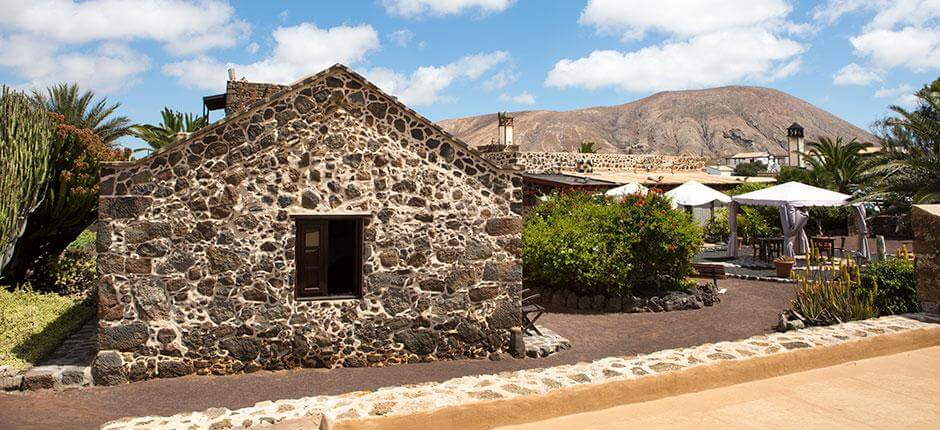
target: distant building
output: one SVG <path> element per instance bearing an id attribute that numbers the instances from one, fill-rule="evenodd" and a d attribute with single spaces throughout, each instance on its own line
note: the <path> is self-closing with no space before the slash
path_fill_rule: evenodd
<path id="1" fill-rule="evenodd" d="M 784 155 L 774 155 L 767 152 L 741 152 L 726 158 L 726 164 L 733 169 L 735 167 L 741 164 L 760 162 L 767 166 L 778 165 L 784 164 L 788 157 Z"/>
<path id="2" fill-rule="evenodd" d="M 720 176 L 732 176 L 734 169 L 731 167 L 723 165 L 710 165 L 705 168 L 707 174 L 711 175 Z"/>

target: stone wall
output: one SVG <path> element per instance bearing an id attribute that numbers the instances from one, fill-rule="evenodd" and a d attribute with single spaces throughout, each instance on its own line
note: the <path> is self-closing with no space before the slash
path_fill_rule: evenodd
<path id="1" fill-rule="evenodd" d="M 275 94 L 270 102 L 223 120 L 140 161 L 108 165 L 102 172 L 98 232 L 99 308 L 99 353 L 92 370 L 97 384 L 192 374 L 220 374 L 301 366 L 352 367 L 463 358 L 484 358 L 503 351 L 520 319 L 519 290 L 521 286 L 521 178 L 498 169 L 343 66 L 335 66 Z M 294 299 L 294 227 L 291 214 L 368 212 L 363 233 L 363 298 L 349 300 L 298 301 Z"/>
<path id="2" fill-rule="evenodd" d="M 654 171 L 697 171 L 705 168 L 705 158 L 697 156 L 683 156 L 624 154 L 592 153 L 587 154 L 562 152 L 526 152 L 502 151 L 482 153 L 484 157 L 505 168 L 518 167 L 530 173 L 550 173 L 576 170 L 579 160 L 588 160 L 592 162 L 594 170 L 625 170 Z"/>
<path id="3" fill-rule="evenodd" d="M 915 205 L 912 210 L 912 220 L 914 235 L 915 268 L 917 283 L 917 296 L 923 311 L 933 313 L 940 313 L 940 205 Z"/>
<path id="4" fill-rule="evenodd" d="M 226 86 L 226 102 L 225 111 L 226 115 L 230 115 L 241 112 L 254 103 L 265 99 L 288 87 L 284 85 L 251 82 L 235 80 L 229 80 Z"/>

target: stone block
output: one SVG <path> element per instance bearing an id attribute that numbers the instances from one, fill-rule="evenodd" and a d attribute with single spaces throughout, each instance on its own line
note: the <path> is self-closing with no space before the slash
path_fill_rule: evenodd
<path id="1" fill-rule="evenodd" d="M 149 337 L 147 324 L 140 321 L 128 324 L 108 325 L 99 325 L 98 332 L 98 348 L 101 350 L 108 350 L 131 351 L 144 344 Z"/>
<path id="2" fill-rule="evenodd" d="M 521 233 L 522 227 L 522 221 L 521 217 L 506 217 L 502 218 L 495 218 L 487 220 L 485 227 L 486 232 L 490 235 L 495 236 L 501 236 Z"/>
<path id="3" fill-rule="evenodd" d="M 108 386 L 121 384 L 127 382 L 127 372 L 123 365 L 123 358 L 119 352 L 111 350 L 99 351 L 92 364 L 91 373 L 94 384 Z"/>
<path id="4" fill-rule="evenodd" d="M 55 388 L 57 384 L 56 373 L 57 369 L 50 366 L 41 366 L 28 370 L 23 376 L 22 386 L 26 390 L 32 390 L 51 389 Z"/>

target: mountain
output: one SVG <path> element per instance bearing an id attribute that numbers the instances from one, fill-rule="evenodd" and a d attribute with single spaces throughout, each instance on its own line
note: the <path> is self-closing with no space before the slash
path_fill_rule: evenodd
<path id="1" fill-rule="evenodd" d="M 726 156 L 736 153 L 765 150 L 775 154 L 786 154 L 786 128 L 796 121 L 804 127 L 806 140 L 814 140 L 819 136 L 840 136 L 876 143 L 875 136 L 807 102 L 783 92 L 764 87 L 730 86 L 710 89 L 661 92 L 627 104 L 566 111 L 549 111 L 543 110 L 514 112 L 514 142 L 523 151 L 576 151 L 582 141 L 593 141 L 599 152 L 683 154 Z M 442 127 L 473 146 L 487 145 L 497 136 L 496 113 L 485 115 L 439 121 Z"/>

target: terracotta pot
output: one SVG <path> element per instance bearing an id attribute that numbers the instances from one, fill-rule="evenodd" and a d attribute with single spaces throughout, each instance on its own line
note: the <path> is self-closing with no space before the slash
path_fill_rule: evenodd
<path id="1" fill-rule="evenodd" d="M 774 261 L 775 269 L 776 267 L 776 272 L 778 277 L 788 278 L 789 277 L 795 262 L 782 262 Z"/>

